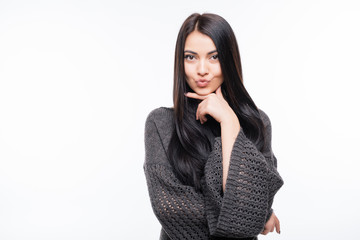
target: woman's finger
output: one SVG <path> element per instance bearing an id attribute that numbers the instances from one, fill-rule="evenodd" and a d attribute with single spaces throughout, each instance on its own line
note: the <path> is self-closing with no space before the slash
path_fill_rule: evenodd
<path id="1" fill-rule="evenodd" d="M 216 95 L 220 96 L 222 99 L 223 97 L 221 90 L 221 84 L 216 90 L 216 92 L 215 90 Z"/>
<path id="2" fill-rule="evenodd" d="M 275 227 L 275 224 L 273 224 L 270 228 L 270 232 L 273 232 Z"/>
<path id="3" fill-rule="evenodd" d="M 277 232 L 278 233 L 280 234 L 280 223 L 278 219 L 279 218 L 276 218 L 275 225 Z"/>
<path id="4" fill-rule="evenodd" d="M 202 119 L 201 117 L 200 123 L 203 124 L 208 120 L 206 119 L 208 118 L 204 117 Z"/>
<path id="5" fill-rule="evenodd" d="M 200 120 L 200 123 L 202 121 L 201 118 L 200 113 L 201 103 L 199 104 L 198 105 L 196 112 L 196 120 Z"/>
<path id="6" fill-rule="evenodd" d="M 268 228 L 265 228 L 261 234 L 265 235 L 268 234 L 269 230 Z"/>
<path id="7" fill-rule="evenodd" d="M 195 93 L 191 92 L 184 93 L 185 96 L 192 98 L 203 100 L 207 98 L 207 96 L 201 96 Z"/>
<path id="8" fill-rule="evenodd" d="M 207 121 L 207 119 L 205 115 L 207 114 L 202 107 L 202 103 L 201 102 L 198 106 L 198 107 L 196 112 L 197 120 L 200 120 L 201 124 L 202 124 Z"/>

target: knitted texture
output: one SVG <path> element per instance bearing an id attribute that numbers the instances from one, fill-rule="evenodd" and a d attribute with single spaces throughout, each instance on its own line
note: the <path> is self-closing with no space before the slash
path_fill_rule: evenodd
<path id="1" fill-rule="evenodd" d="M 145 157 L 144 168 L 151 204 L 155 214 L 162 226 L 162 235 L 162 239 L 230 239 L 257 239 L 256 236 L 262 232 L 265 224 L 272 214 L 271 206 L 276 193 L 284 183 L 277 170 L 277 160 L 271 149 L 271 124 L 269 118 L 263 111 L 259 110 L 266 129 L 265 138 L 265 152 L 258 151 L 256 147 L 245 135 L 242 128 L 239 132 L 233 146 L 230 158 L 230 165 L 225 190 L 222 190 L 222 152 L 221 137 L 216 137 L 204 168 L 204 176 L 202 180 L 202 193 L 196 192 L 193 187 L 182 184 L 176 177 L 168 160 L 167 151 L 173 129 L 173 109 L 161 107 L 150 112 L 145 122 Z M 166 234 L 168 238 L 163 237 Z"/>

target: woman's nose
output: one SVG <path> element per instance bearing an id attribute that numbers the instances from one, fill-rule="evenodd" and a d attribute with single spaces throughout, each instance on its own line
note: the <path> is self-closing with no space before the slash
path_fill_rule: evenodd
<path id="1" fill-rule="evenodd" d="M 205 61 L 204 60 L 200 60 L 202 61 L 199 61 L 197 69 L 199 75 L 203 76 L 207 74 L 208 74 L 208 68 Z"/>

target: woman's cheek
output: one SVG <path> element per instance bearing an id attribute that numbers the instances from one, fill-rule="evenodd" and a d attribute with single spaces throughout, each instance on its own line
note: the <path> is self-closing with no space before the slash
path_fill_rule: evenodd
<path id="1" fill-rule="evenodd" d="M 219 77 L 220 76 L 222 75 L 221 70 L 220 64 L 216 65 L 216 66 L 214 70 L 215 75 Z"/>
<path id="2" fill-rule="evenodd" d="M 186 64 L 185 67 L 185 71 L 186 75 L 191 77 L 194 73 L 195 68 L 194 65 L 195 64 Z"/>

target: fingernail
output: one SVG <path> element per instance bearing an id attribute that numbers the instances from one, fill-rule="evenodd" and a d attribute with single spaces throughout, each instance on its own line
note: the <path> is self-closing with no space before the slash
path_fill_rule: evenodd
<path id="1" fill-rule="evenodd" d="M 281 232 L 282 231 L 279 231 L 279 235 Z"/>
<path id="2" fill-rule="evenodd" d="M 186 96 L 187 94 L 187 92 L 183 94 Z"/>

